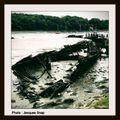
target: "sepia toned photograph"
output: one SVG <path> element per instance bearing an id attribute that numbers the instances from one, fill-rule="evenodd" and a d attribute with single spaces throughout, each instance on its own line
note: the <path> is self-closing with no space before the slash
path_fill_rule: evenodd
<path id="1" fill-rule="evenodd" d="M 110 84 L 109 55 L 110 48 L 109 46 L 110 40 L 109 36 L 111 36 L 109 31 L 110 29 L 110 23 L 109 10 L 85 10 L 76 10 L 78 11 L 70 10 L 49 11 L 21 10 L 11 10 L 10 15 L 11 19 L 10 29 L 11 57 L 11 61 L 10 70 L 11 74 L 10 78 L 11 83 L 10 96 L 11 102 L 10 109 L 13 110 L 11 114 L 17 114 L 14 110 L 20 109 L 21 110 L 27 109 L 28 110 L 32 109 L 33 110 L 55 110 L 59 109 L 64 110 L 68 109 L 79 110 L 87 109 L 102 110 L 109 110 L 110 106 L 109 88 Z M 30 111 L 23 111 L 19 114 L 34 114 Z"/>

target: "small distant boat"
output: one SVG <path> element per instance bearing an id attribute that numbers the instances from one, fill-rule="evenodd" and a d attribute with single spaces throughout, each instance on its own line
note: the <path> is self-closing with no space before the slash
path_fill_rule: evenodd
<path id="1" fill-rule="evenodd" d="M 83 35 L 68 35 L 68 38 L 83 38 Z"/>
<path id="2" fill-rule="evenodd" d="M 56 34 L 60 34 L 60 32 L 56 32 Z"/>

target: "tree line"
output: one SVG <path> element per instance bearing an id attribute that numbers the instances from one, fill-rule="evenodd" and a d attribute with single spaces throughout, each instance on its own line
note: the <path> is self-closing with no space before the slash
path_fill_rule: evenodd
<path id="1" fill-rule="evenodd" d="M 50 31 L 81 31 L 98 30 L 108 30 L 109 26 L 109 21 L 107 20 L 101 20 L 97 18 L 93 18 L 89 20 L 81 17 L 73 16 L 56 17 L 54 16 L 38 15 L 27 14 L 19 13 L 12 13 L 11 16 L 11 27 L 12 31 L 21 30 L 33 30 Z"/>

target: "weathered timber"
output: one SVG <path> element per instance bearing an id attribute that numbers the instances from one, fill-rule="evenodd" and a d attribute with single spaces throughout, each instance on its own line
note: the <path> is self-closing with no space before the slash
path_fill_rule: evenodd
<path id="1" fill-rule="evenodd" d="M 69 83 L 66 83 L 62 81 L 64 80 L 60 80 L 56 82 L 51 86 L 49 87 L 39 94 L 41 97 L 46 98 L 48 97 L 53 98 L 57 96 L 59 92 L 60 93 L 63 92 L 69 85 Z"/>
<path id="2" fill-rule="evenodd" d="M 14 69 L 13 74 L 15 75 L 19 78 L 24 80 L 25 81 L 31 81 L 31 79 L 36 81 L 38 80 L 34 77 L 26 75 L 28 76 L 24 75 L 26 74 L 20 73 L 19 71 L 15 71 Z"/>
<path id="3" fill-rule="evenodd" d="M 51 79 L 52 77 L 48 70 L 47 71 L 47 67 L 42 63 L 44 62 L 40 62 L 42 61 L 37 57 L 38 60 L 43 67 L 46 72 L 47 72 Z"/>
<path id="4" fill-rule="evenodd" d="M 92 34 L 86 35 L 85 39 L 86 38 L 89 39 L 96 43 L 96 46 L 99 48 L 105 48 L 106 49 L 106 53 L 108 56 L 109 52 L 109 43 L 108 34 L 106 35 L 108 37 L 105 37 L 105 35 L 101 34 L 93 33 Z"/>
<path id="5" fill-rule="evenodd" d="M 72 82 L 73 82 L 80 76 L 86 72 L 90 67 L 94 65 L 98 58 L 99 58 L 100 54 L 90 55 L 90 53 L 87 57 L 83 57 L 78 60 L 79 63 L 76 67 L 76 68 L 70 76 L 71 83 Z"/>

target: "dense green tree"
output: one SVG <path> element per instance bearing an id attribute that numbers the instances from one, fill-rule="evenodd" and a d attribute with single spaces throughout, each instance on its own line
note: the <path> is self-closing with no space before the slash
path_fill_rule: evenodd
<path id="1" fill-rule="evenodd" d="M 107 30 L 109 25 L 109 21 L 107 20 L 100 20 L 96 18 L 90 19 L 92 20 L 85 19 L 81 17 L 73 16 L 66 16 L 59 18 L 61 17 L 50 16 L 40 15 L 36 15 L 24 14 L 12 13 L 11 16 L 11 27 L 12 25 L 11 29 L 14 30 L 33 30 L 50 31 L 88 31 L 90 28 L 91 27 L 98 30 Z"/>

